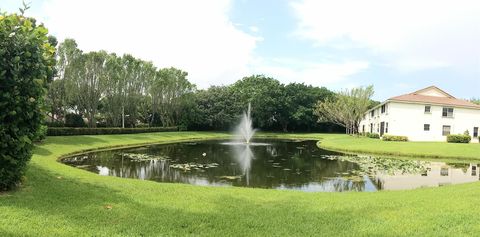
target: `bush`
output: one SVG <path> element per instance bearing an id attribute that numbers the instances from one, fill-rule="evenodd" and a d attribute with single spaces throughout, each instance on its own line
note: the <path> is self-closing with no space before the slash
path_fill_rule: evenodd
<path id="1" fill-rule="evenodd" d="M 462 134 L 454 135 L 452 134 L 447 136 L 447 142 L 450 143 L 470 143 L 471 139 L 472 138 L 468 135 L 460 135 Z"/>
<path id="2" fill-rule="evenodd" d="M 380 138 L 380 135 L 376 133 L 372 133 L 366 132 L 368 133 L 361 134 L 369 138 L 378 139 Z"/>
<path id="3" fill-rule="evenodd" d="M 388 135 L 383 135 L 382 140 L 387 141 L 400 141 L 404 142 L 408 141 L 408 137 L 404 136 L 400 136 Z"/>
<path id="4" fill-rule="evenodd" d="M 65 127 L 86 127 L 85 121 L 84 121 L 82 116 L 77 114 L 70 113 L 65 116 Z"/>
<path id="5" fill-rule="evenodd" d="M 45 125 L 41 125 L 37 131 L 33 140 L 33 141 L 38 142 L 39 142 L 45 139 L 47 135 L 47 133 L 48 127 Z"/>
<path id="6" fill-rule="evenodd" d="M 117 134 L 123 134 L 144 133 L 161 132 L 174 131 L 178 131 L 178 127 L 152 127 L 150 128 L 48 128 L 48 136 L 59 136 L 82 135 L 96 135 Z"/>
<path id="7" fill-rule="evenodd" d="M 35 137 L 43 119 L 41 109 L 47 81 L 52 78 L 53 74 L 55 48 L 48 43 L 47 29 L 42 26 L 37 26 L 34 19 L 27 18 L 16 14 L 8 15 L 0 13 L 0 122 L 0 191 L 11 189 L 18 186 L 24 174 L 26 165 L 31 158 L 33 145 L 32 141 Z"/>
<path id="8" fill-rule="evenodd" d="M 65 123 L 62 121 L 54 121 L 52 122 L 47 122 L 44 124 L 48 127 L 65 127 Z"/>

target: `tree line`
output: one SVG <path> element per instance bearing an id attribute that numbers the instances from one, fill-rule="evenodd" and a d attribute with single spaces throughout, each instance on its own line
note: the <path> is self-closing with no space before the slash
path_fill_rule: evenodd
<path id="1" fill-rule="evenodd" d="M 183 129 L 196 130 L 229 130 L 238 122 L 239 116 L 249 103 L 251 103 L 255 127 L 265 130 L 292 131 L 312 131 L 335 132 L 342 131 L 341 127 L 328 121 L 317 124 L 318 117 L 314 112 L 316 103 L 335 97 L 335 93 L 324 87 L 316 87 L 299 83 L 282 84 L 276 79 L 260 75 L 254 75 L 243 78 L 229 86 L 213 86 L 207 89 L 199 90 L 187 79 L 188 73 L 176 68 L 157 68 L 150 62 L 139 59 L 127 54 L 121 56 L 103 51 L 82 52 L 73 39 L 67 39 L 57 47 L 56 57 L 55 78 L 49 85 L 46 101 L 47 121 L 50 126 L 131 127 L 178 126 Z"/>
<path id="2" fill-rule="evenodd" d="M 128 54 L 121 56 L 103 51 L 85 53 L 80 50 L 74 40 L 68 39 L 59 45 L 57 52 L 56 79 L 49 84 L 47 100 L 47 115 L 52 124 L 60 124 L 73 115 L 86 119 L 89 127 L 105 126 L 114 127 L 134 127 L 139 124 L 169 126 L 179 125 L 180 112 L 190 99 L 195 90 L 195 86 L 187 80 L 187 72 L 174 68 L 166 68 L 158 69 L 150 62 L 138 59 Z"/>

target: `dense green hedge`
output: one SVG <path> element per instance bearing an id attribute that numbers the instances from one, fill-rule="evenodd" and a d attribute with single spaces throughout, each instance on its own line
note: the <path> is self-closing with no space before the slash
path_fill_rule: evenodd
<path id="1" fill-rule="evenodd" d="M 174 131 L 178 131 L 178 127 L 162 127 L 140 128 L 80 128 L 58 127 L 49 127 L 47 134 L 49 136 L 58 136 L 81 135 L 93 135 L 116 134 L 122 134 L 143 133 L 159 132 Z"/>
<path id="2" fill-rule="evenodd" d="M 32 142 L 36 137 L 43 119 L 41 109 L 47 81 L 53 76 L 53 68 L 55 64 L 54 56 L 55 50 L 48 42 L 47 29 L 42 26 L 37 26 L 34 19 L 27 18 L 16 14 L 8 15 L 0 14 L 0 191 L 11 189 L 18 186 L 24 173 L 26 165 L 31 158 L 33 146 Z"/>
<path id="3" fill-rule="evenodd" d="M 366 132 L 368 133 L 364 133 L 360 134 L 362 135 L 369 138 L 378 139 L 380 138 L 380 135 L 376 133 L 372 133 Z"/>
<path id="4" fill-rule="evenodd" d="M 454 135 L 452 134 L 447 136 L 447 142 L 452 143 L 469 143 L 471 141 L 471 137 L 468 135 L 460 135 L 462 134 Z"/>
<path id="5" fill-rule="evenodd" d="M 387 141 L 401 141 L 405 142 L 408 141 L 408 137 L 404 136 L 400 136 L 388 135 L 383 135 L 382 138 L 382 140 Z"/>

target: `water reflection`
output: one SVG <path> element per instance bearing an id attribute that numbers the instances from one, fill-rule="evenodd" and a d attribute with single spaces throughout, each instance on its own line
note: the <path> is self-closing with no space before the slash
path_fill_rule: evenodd
<path id="1" fill-rule="evenodd" d="M 322 191 L 329 192 L 394 190 L 441 186 L 445 185 L 479 181 L 478 164 L 449 164 L 441 162 L 431 162 L 411 160 L 391 159 L 369 156 L 350 156 L 318 149 L 315 141 L 300 141 L 260 140 L 261 146 L 253 145 L 227 145 L 222 141 L 209 141 L 194 143 L 182 143 L 93 153 L 64 159 L 65 163 L 102 175 L 151 180 L 162 182 L 172 182 L 214 186 L 245 186 L 263 188 L 286 189 L 308 191 Z"/>
<path id="2" fill-rule="evenodd" d="M 238 164 L 246 181 L 247 186 L 249 186 L 249 175 L 252 163 L 252 160 L 255 158 L 253 153 L 249 144 L 240 144 L 242 145 L 237 145 L 233 146 L 234 154 L 234 158 L 235 160 Z"/>

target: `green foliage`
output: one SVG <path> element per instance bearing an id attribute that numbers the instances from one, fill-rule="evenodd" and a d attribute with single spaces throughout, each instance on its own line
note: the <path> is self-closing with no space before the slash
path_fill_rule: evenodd
<path id="1" fill-rule="evenodd" d="M 316 108 L 315 113 L 319 116 L 319 120 L 331 122 L 346 128 L 348 133 L 357 134 L 360 122 L 363 118 L 365 113 L 370 107 L 372 102 L 370 98 L 374 93 L 373 86 L 366 87 L 360 87 L 349 90 L 340 91 L 334 98 L 328 98 L 324 101 L 319 101 Z"/>
<path id="2" fill-rule="evenodd" d="M 159 70 L 156 74 L 155 78 L 151 86 L 150 91 L 153 103 L 153 112 L 159 115 L 163 126 L 174 126 L 178 125 L 181 118 L 184 107 L 188 105 L 188 102 L 192 100 L 193 93 L 195 90 L 195 85 L 191 84 L 187 79 L 188 73 L 172 67 Z"/>
<path id="3" fill-rule="evenodd" d="M 408 137 L 404 136 L 387 135 L 383 135 L 382 138 L 382 140 L 387 141 L 399 141 L 404 142 L 408 141 Z"/>
<path id="4" fill-rule="evenodd" d="M 319 130 L 321 124 L 317 122 L 318 118 L 314 112 L 316 103 L 320 101 L 324 101 L 328 98 L 332 98 L 336 95 L 331 91 L 324 87 L 315 87 L 301 83 L 292 83 L 285 86 L 285 93 L 286 99 L 285 103 L 282 107 L 287 114 L 287 123 L 290 128 L 295 131 L 310 131 L 313 129 Z M 324 128 L 329 126 L 329 124 L 322 124 Z"/>
<path id="5" fill-rule="evenodd" d="M 68 127 L 86 127 L 86 125 L 84 121 L 82 116 L 77 114 L 70 113 L 65 116 L 65 126 Z"/>
<path id="6" fill-rule="evenodd" d="M 46 138 L 47 134 L 48 127 L 45 125 L 41 125 L 35 134 L 35 136 L 33 140 L 34 142 L 38 142 L 42 141 Z"/>
<path id="7" fill-rule="evenodd" d="M 282 84 L 279 81 L 272 78 L 261 75 L 254 75 L 252 76 L 243 78 L 232 85 L 232 96 L 236 98 L 237 106 L 246 109 L 250 102 L 252 106 L 252 115 L 254 126 L 267 129 L 270 128 L 275 127 L 275 125 L 283 125 L 288 117 L 286 110 L 282 106 L 286 103 L 286 99 Z"/>
<path id="8" fill-rule="evenodd" d="M 463 134 L 453 135 L 455 134 L 451 134 L 447 136 L 447 142 L 450 143 L 470 143 L 471 139 L 471 136 L 469 135 Z"/>
<path id="9" fill-rule="evenodd" d="M 372 133 L 368 132 L 363 134 L 362 135 L 369 138 L 377 139 L 380 139 L 380 135 L 377 133 Z"/>
<path id="10" fill-rule="evenodd" d="M 48 136 L 59 136 L 82 135 L 96 135 L 119 134 L 125 134 L 146 133 L 161 132 L 174 131 L 178 131 L 178 127 L 159 127 L 137 128 L 73 128 L 66 127 L 62 128 L 48 128 Z"/>
<path id="11" fill-rule="evenodd" d="M 45 125 L 48 127 L 65 127 L 65 123 L 62 121 L 54 121 L 52 122 L 45 122 Z"/>
<path id="12" fill-rule="evenodd" d="M 32 141 L 36 136 L 43 118 L 41 111 L 46 83 L 53 76 L 54 56 L 55 49 L 49 44 L 47 35 L 48 31 L 45 27 L 36 25 L 35 20 L 14 14 L 10 15 L 2 14 L 0 18 L 0 112 L 0 190 L 10 189 L 18 185 L 24 173 L 26 165 L 31 156 Z"/>
<path id="13" fill-rule="evenodd" d="M 237 103 L 237 98 L 233 97 L 231 87 L 223 86 L 213 86 L 208 89 L 198 91 L 195 96 L 195 104 L 194 113 L 190 114 L 195 118 L 192 122 L 192 128 L 202 130 L 227 130 L 233 127 L 237 122 L 239 114 L 242 112 L 243 107 L 240 107 Z"/>
<path id="14" fill-rule="evenodd" d="M 66 115 L 66 111 L 74 111 L 87 119 L 90 127 L 135 127 L 139 124 L 149 124 L 149 126 L 176 126 L 191 130 L 227 130 L 232 128 L 238 121 L 241 114 L 251 102 L 255 127 L 264 130 L 278 130 L 343 132 L 342 128 L 329 122 L 316 123 L 317 117 L 314 113 L 315 104 L 328 98 L 332 98 L 336 95 L 327 89 L 295 83 L 284 85 L 274 78 L 257 75 L 246 77 L 229 86 L 212 87 L 206 90 L 196 90 L 196 86 L 188 81 L 188 73 L 176 68 L 156 69 L 153 64 L 127 55 L 119 56 L 101 51 L 85 53 L 78 49 L 75 41 L 67 38 L 58 48 L 57 78 L 50 86 L 48 97 L 48 114 L 52 121 L 61 121 Z"/>

